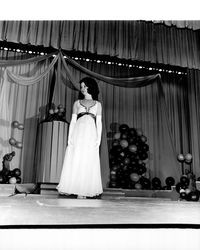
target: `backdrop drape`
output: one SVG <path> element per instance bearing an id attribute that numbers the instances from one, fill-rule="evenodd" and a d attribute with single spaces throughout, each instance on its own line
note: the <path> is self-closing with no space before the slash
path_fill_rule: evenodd
<path id="1" fill-rule="evenodd" d="M 72 51 L 73 50 L 78 51 L 95 53 L 101 55 L 115 56 L 119 58 L 147 61 L 154 63 L 162 63 L 184 67 L 200 69 L 199 42 L 199 33 L 195 32 L 191 29 L 178 29 L 175 27 L 169 27 L 162 24 L 155 24 L 151 22 L 139 21 L 66 21 L 0 21 L 0 40 L 5 41 L 25 44 L 40 45 L 47 47 Z"/>

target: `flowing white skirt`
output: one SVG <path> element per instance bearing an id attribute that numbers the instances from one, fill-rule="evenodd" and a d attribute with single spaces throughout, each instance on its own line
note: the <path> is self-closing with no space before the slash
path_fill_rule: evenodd
<path id="1" fill-rule="evenodd" d="M 103 192 L 102 188 L 101 173 L 100 168 L 99 147 L 96 146 L 97 136 L 96 127 L 94 119 L 89 115 L 84 115 L 78 119 L 75 125 L 74 130 L 72 136 L 72 146 L 67 147 L 65 155 L 59 184 L 57 187 L 59 193 L 66 194 L 73 194 L 92 197 L 100 194 Z"/>

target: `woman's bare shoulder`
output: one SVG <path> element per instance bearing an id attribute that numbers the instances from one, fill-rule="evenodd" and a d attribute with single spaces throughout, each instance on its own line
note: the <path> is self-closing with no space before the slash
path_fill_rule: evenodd
<path id="1" fill-rule="evenodd" d="M 101 107 L 102 106 L 100 101 L 96 101 L 97 105 Z"/>
<path id="2" fill-rule="evenodd" d="M 74 106 L 77 106 L 79 103 L 79 99 L 74 101 Z"/>

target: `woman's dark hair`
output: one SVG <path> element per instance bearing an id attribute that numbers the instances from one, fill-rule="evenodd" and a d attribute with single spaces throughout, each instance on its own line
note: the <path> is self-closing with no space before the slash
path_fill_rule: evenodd
<path id="1" fill-rule="evenodd" d="M 87 90 L 90 95 L 92 96 L 93 100 L 98 100 L 99 89 L 98 86 L 97 82 L 92 78 L 88 77 L 84 77 L 86 78 L 81 79 L 79 83 L 81 84 L 83 81 L 88 88 Z M 80 90 L 78 98 L 80 99 L 84 99 L 84 95 L 83 95 Z"/>

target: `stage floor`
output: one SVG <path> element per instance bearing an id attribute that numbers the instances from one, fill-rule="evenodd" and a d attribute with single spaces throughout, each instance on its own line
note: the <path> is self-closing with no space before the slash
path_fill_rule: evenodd
<path id="1" fill-rule="evenodd" d="M 19 194 L 12 197 L 0 196 L 0 227 L 11 227 L 18 226 L 25 227 L 34 226 L 39 227 L 43 226 L 62 227 L 76 227 L 89 226 L 97 227 L 101 226 L 110 227 L 116 226 L 132 227 L 154 225 L 161 225 L 161 227 L 168 225 L 172 226 L 181 225 L 189 226 L 194 225 L 198 227 L 200 224 L 200 202 L 174 201 L 164 198 L 116 197 L 107 197 L 103 199 L 71 199 L 54 195 L 36 195 L 31 194 L 26 196 L 23 194 Z"/>

